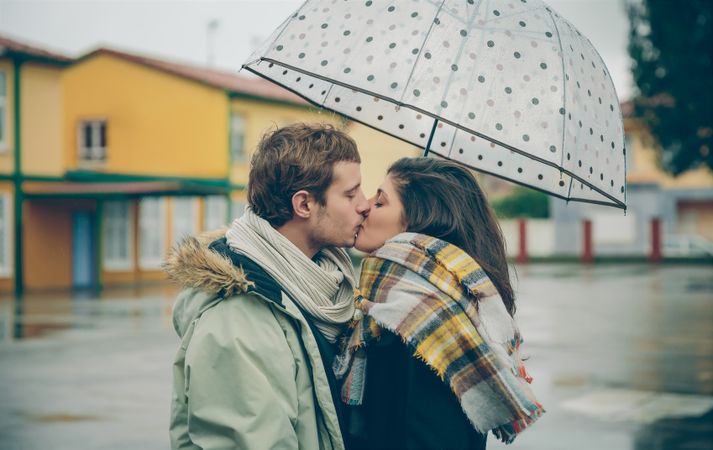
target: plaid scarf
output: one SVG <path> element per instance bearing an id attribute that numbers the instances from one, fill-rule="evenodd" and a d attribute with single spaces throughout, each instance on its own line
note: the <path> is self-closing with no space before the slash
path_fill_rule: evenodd
<path id="1" fill-rule="evenodd" d="M 544 411 L 530 390 L 530 381 L 519 355 L 519 346 L 522 340 L 514 320 L 508 313 L 495 287 L 479 264 L 461 249 L 442 240 L 421 234 L 401 233 L 362 261 L 360 287 L 356 304 L 365 316 L 353 324 L 353 333 L 345 338 L 344 350 L 335 361 L 335 374 L 343 380 L 342 397 L 346 404 L 357 405 L 362 403 L 366 380 L 366 347 L 379 337 L 382 327 L 398 335 L 417 357 L 427 363 L 452 390 L 469 420 L 477 431 L 484 434 L 491 430 L 502 441 L 511 443 L 517 435 L 536 420 Z"/>

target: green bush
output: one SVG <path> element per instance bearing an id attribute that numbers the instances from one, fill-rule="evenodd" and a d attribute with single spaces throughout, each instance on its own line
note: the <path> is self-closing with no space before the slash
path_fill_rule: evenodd
<path id="1" fill-rule="evenodd" d="M 495 212 L 499 218 L 549 218 L 549 196 L 541 192 L 524 187 L 518 186 L 513 189 L 511 194 L 494 200 L 492 203 Z"/>

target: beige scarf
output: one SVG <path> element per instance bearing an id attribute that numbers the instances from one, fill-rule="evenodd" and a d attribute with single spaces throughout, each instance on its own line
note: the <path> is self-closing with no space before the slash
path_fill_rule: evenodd
<path id="1" fill-rule="evenodd" d="M 350 258 L 343 249 L 332 247 L 322 249 L 313 259 L 309 258 L 290 241 L 276 230 L 265 220 L 256 215 L 248 205 L 243 216 L 235 220 L 226 233 L 227 243 L 233 251 L 248 257 L 260 266 L 279 283 L 284 291 L 305 311 L 312 316 L 315 325 L 328 341 L 335 342 L 353 316 L 355 311 L 354 299 L 355 274 Z"/>

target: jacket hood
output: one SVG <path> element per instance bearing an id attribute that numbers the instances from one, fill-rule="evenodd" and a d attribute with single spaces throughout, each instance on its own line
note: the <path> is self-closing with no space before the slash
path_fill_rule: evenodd
<path id="1" fill-rule="evenodd" d="M 231 250 L 225 238 L 225 228 L 192 237 L 187 237 L 173 248 L 163 266 L 170 279 L 184 288 L 176 300 L 173 310 L 173 320 L 176 331 L 182 337 L 191 322 L 198 318 L 204 311 L 226 298 L 245 293 L 254 292 L 282 307 L 281 290 L 279 285 L 266 271 L 247 256 L 238 254 Z"/>
<path id="2" fill-rule="evenodd" d="M 248 280 L 247 275 L 242 267 L 235 265 L 227 256 L 211 249 L 210 245 L 215 241 L 224 237 L 226 229 L 221 229 L 186 238 L 174 246 L 163 265 L 164 270 L 172 281 L 184 287 L 198 289 L 225 297 L 247 291 L 254 283 Z"/>

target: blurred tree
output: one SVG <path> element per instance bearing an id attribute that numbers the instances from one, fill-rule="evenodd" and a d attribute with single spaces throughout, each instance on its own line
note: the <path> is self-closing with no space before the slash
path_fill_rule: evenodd
<path id="1" fill-rule="evenodd" d="M 635 115 L 643 119 L 662 147 L 662 167 L 675 175 L 704 163 L 713 169 L 712 141 L 713 137 L 713 74 L 711 61 L 713 57 L 712 24 L 713 0 L 690 0 L 682 1 L 660 0 L 626 0 L 626 8 L 630 23 L 630 32 L 628 49 L 633 62 L 632 70 L 635 83 L 638 88 L 638 95 L 634 100 Z"/>
<path id="2" fill-rule="evenodd" d="M 549 218 L 549 196 L 541 192 L 520 186 L 516 186 L 509 195 L 493 200 L 492 205 L 497 216 L 501 218 L 517 218 L 521 217 L 536 218 Z"/>

